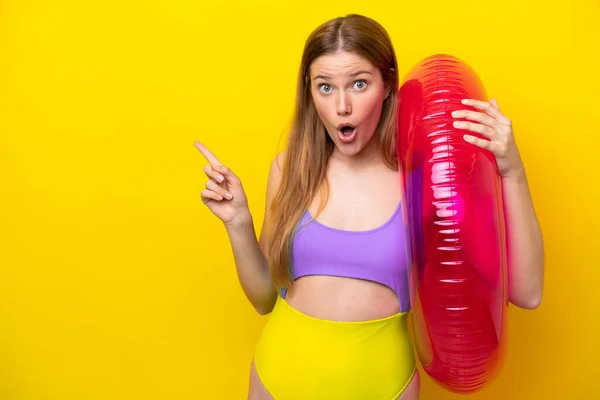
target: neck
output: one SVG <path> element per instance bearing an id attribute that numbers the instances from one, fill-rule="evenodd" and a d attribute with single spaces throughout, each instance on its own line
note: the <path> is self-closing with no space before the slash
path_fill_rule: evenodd
<path id="1" fill-rule="evenodd" d="M 381 164 L 382 160 L 381 154 L 380 141 L 378 137 L 374 135 L 366 146 L 358 153 L 354 155 L 347 155 L 340 152 L 336 146 L 332 154 L 332 158 L 348 167 L 353 168 L 360 169 Z"/>

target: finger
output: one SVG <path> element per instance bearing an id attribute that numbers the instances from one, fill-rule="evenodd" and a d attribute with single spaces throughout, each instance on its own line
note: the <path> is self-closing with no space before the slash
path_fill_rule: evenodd
<path id="1" fill-rule="evenodd" d="M 215 192 L 221 196 L 226 197 L 224 198 L 230 199 L 234 196 L 224 188 L 218 185 L 218 183 L 211 179 L 211 180 L 207 181 L 206 184 L 206 189 Z"/>
<path id="2" fill-rule="evenodd" d="M 496 99 L 494 98 L 493 97 L 490 101 L 491 104 L 499 110 L 500 110 L 499 106 Z"/>
<path id="3" fill-rule="evenodd" d="M 205 145 L 201 143 L 196 141 L 194 144 L 195 146 L 211 164 L 216 165 L 222 165 L 222 164 L 217 158 Z"/>
<path id="4" fill-rule="evenodd" d="M 496 138 L 498 134 L 495 130 L 485 125 L 466 121 L 454 121 L 452 125 L 456 128 L 474 132 L 479 133 L 487 138 L 492 140 Z"/>
<path id="5" fill-rule="evenodd" d="M 481 148 L 487 150 L 491 152 L 495 155 L 499 155 L 499 146 L 495 142 L 477 137 L 469 134 L 463 135 L 464 140 Z"/>
<path id="6" fill-rule="evenodd" d="M 212 165 L 213 169 L 223 175 L 230 184 L 238 184 L 240 183 L 238 177 L 229 169 L 231 168 L 221 165 Z"/>
<path id="7" fill-rule="evenodd" d="M 212 166 L 208 164 L 206 165 L 205 165 L 203 169 L 208 178 L 213 179 L 220 183 L 223 183 L 224 179 L 223 175 L 213 170 Z"/>
<path id="8" fill-rule="evenodd" d="M 210 200 L 221 201 L 223 200 L 223 197 L 215 192 L 207 189 L 206 189 L 201 192 L 201 196 L 202 200 L 205 204 L 209 202 Z"/>
<path id="9" fill-rule="evenodd" d="M 498 121 L 487 114 L 479 112 L 468 110 L 457 110 L 452 112 L 452 116 L 456 118 L 462 118 L 472 120 L 488 126 L 496 130 L 500 129 L 500 125 L 499 121 Z"/>
<path id="10" fill-rule="evenodd" d="M 477 109 L 482 110 L 488 113 L 492 117 L 504 124 L 508 125 L 512 124 L 510 120 L 500 112 L 500 110 L 488 102 L 486 102 L 474 99 L 463 99 L 461 102 L 466 105 L 472 106 Z"/>

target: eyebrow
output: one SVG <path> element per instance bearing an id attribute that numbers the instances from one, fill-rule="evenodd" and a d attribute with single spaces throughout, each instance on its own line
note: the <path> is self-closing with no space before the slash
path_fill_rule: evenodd
<path id="1" fill-rule="evenodd" d="M 368 71 L 363 71 L 360 71 L 349 74 L 349 76 L 353 77 L 364 73 L 371 75 L 373 75 Z M 318 75 L 314 77 L 314 80 L 321 78 L 322 79 L 331 79 L 331 77 L 330 76 L 322 75 Z"/>

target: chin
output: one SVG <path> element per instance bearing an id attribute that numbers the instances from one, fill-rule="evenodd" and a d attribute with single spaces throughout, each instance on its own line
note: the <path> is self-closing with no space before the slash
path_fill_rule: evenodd
<path id="1" fill-rule="evenodd" d="M 343 144 L 345 143 L 337 144 L 336 142 L 336 145 L 338 152 L 344 155 L 349 156 L 353 156 L 358 154 L 365 148 L 364 144 L 355 142 L 356 143 L 348 144 Z"/>

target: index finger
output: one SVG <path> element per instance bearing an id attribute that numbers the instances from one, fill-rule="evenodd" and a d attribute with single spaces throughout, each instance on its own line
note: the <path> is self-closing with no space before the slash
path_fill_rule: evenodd
<path id="1" fill-rule="evenodd" d="M 211 164 L 218 165 L 222 165 L 222 164 L 212 152 L 203 144 L 199 142 L 194 142 L 195 147 L 196 147 Z"/>

